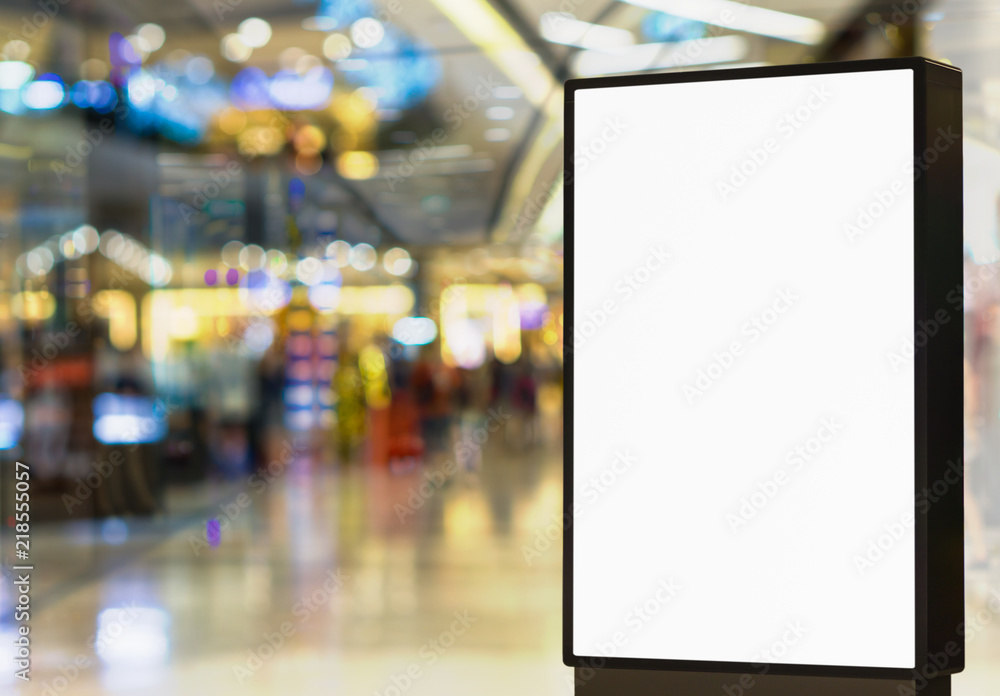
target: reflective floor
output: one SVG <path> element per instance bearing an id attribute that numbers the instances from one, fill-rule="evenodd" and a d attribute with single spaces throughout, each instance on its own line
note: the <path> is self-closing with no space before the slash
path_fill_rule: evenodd
<path id="1" fill-rule="evenodd" d="M 272 477 L 214 483 L 170 491 L 166 515 L 142 522 L 80 523 L 36 530 L 32 633 L 34 645 L 33 682 L 26 688 L 9 675 L 10 655 L 2 654 L 4 694 L 347 694 L 352 695 L 569 694 L 569 670 L 560 665 L 560 545 L 543 540 L 557 518 L 561 497 L 559 450 L 517 451 L 499 443 L 487 447 L 483 460 L 441 478 L 418 466 L 402 472 L 359 465 L 333 469 L 318 449 L 302 455 Z M 1000 566 L 969 574 L 969 615 L 975 626 L 969 646 L 969 669 L 955 680 L 955 694 L 992 696 L 1000 679 L 1000 619 L 986 607 L 990 592 L 1000 593 Z M 221 521 L 219 538 L 206 529 L 209 518 Z M 0 650 L 9 651 L 13 635 L 6 634 Z M 10 609 L 10 594 L 3 595 L 4 611 Z"/>
<path id="2" fill-rule="evenodd" d="M 36 531 L 32 634 L 35 645 L 32 686 L 18 688 L 6 673 L 4 689 L 14 684 L 14 693 L 103 693 L 186 694 L 250 693 L 450 694 L 555 693 L 567 689 L 559 659 L 560 547 L 556 544 L 528 565 L 521 551 L 559 508 L 561 486 L 558 454 L 496 452 L 479 471 L 455 471 L 438 487 L 425 484 L 424 469 L 399 472 L 361 466 L 334 471 L 313 456 L 301 456 L 274 478 L 209 485 L 170 493 L 171 516 L 129 525 L 79 524 Z M 222 521 L 218 546 L 210 545 L 205 522 L 211 517 Z"/>

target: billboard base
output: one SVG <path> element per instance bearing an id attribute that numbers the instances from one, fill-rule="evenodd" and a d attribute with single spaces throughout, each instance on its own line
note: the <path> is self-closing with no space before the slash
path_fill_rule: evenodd
<path id="1" fill-rule="evenodd" d="M 574 668 L 575 693 L 581 696 L 618 696 L 622 694 L 633 696 L 787 696 L 842 696 L 847 693 L 853 696 L 951 696 L 951 679 L 949 675 L 918 682 L 906 680 L 774 675 L 766 674 L 738 674 L 675 672 L 647 670 L 605 669 Z"/>

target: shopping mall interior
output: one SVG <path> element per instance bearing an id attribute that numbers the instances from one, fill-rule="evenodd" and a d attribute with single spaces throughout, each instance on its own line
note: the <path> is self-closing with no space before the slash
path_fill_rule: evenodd
<path id="1" fill-rule="evenodd" d="M 965 301 L 967 612 L 977 623 L 955 694 L 993 695 L 1000 677 L 1000 499 L 1000 336 L 1000 60 L 1000 6 L 987 0 L 770 0 L 743 4 L 711 0 L 5 0 L 0 5 L 0 451 L 4 581 L 0 586 L 0 691 L 11 694 L 524 694 L 571 694 L 572 670 L 562 665 L 563 235 L 564 80 L 579 77 L 922 55 L 962 67 L 965 78 L 965 257 L 970 284 Z M 17 461 L 31 464 L 32 657 L 32 682 L 15 677 L 15 589 Z"/>

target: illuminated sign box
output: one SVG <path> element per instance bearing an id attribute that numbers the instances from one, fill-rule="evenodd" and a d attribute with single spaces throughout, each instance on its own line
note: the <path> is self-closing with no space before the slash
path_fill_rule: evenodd
<path id="1" fill-rule="evenodd" d="M 564 660 L 568 665 L 750 673 L 766 662 L 770 673 L 908 679 L 934 656 L 943 675 L 963 668 L 962 410 L 962 147 L 960 70 L 920 58 L 571 80 L 566 87 L 566 405 Z"/>

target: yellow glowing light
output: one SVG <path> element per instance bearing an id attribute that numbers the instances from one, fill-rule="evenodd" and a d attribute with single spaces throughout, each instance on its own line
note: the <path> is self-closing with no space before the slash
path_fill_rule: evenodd
<path id="1" fill-rule="evenodd" d="M 60 250 L 64 257 L 68 259 L 73 259 L 79 256 L 75 247 L 74 240 L 70 237 L 61 240 L 60 245 Z"/>
<path id="2" fill-rule="evenodd" d="M 344 143 L 351 142 L 357 143 L 361 141 L 361 137 L 374 132 L 377 122 L 370 102 L 364 98 L 355 91 L 348 95 L 341 94 L 334 99 L 330 107 L 331 113 L 339 123 L 340 127 L 337 136 L 340 149 L 345 150 L 357 149 L 357 145 L 347 148 Z"/>
<path id="3" fill-rule="evenodd" d="M 460 297 L 463 302 L 455 306 L 461 306 L 468 312 L 467 316 L 492 312 L 498 297 L 503 293 L 513 292 L 514 298 L 520 301 L 534 301 L 547 302 L 547 294 L 542 286 L 532 283 L 525 283 L 513 287 L 505 285 L 487 284 L 455 284 L 444 290 L 441 297 L 442 306 L 455 304 L 455 300 Z"/>
<path id="4" fill-rule="evenodd" d="M 189 340 L 198 336 L 202 318 L 244 316 L 250 312 L 240 298 L 238 288 L 193 288 L 189 289 L 165 289 L 152 291 L 143 298 L 142 309 L 142 345 L 145 355 L 156 360 L 166 359 L 171 339 Z M 210 321 L 205 327 L 214 326 Z"/>
<path id="5" fill-rule="evenodd" d="M 109 320 L 109 338 L 112 345 L 120 351 L 127 351 L 133 347 L 137 339 L 137 329 L 136 302 L 132 295 L 122 290 L 104 290 L 97 293 L 94 297 L 94 313 Z"/>
<path id="6" fill-rule="evenodd" d="M 378 96 L 374 89 L 367 87 L 360 87 L 353 92 L 350 97 L 350 107 L 359 113 L 364 114 L 371 114 L 377 108 L 378 100 Z"/>
<path id="7" fill-rule="evenodd" d="M 337 172 L 346 179 L 361 180 L 373 178 L 379 172 L 379 164 L 377 158 L 369 152 L 361 151 L 343 152 L 337 159 Z"/>
<path id="8" fill-rule="evenodd" d="M 370 345 L 361 350 L 359 357 L 359 365 L 363 380 L 366 401 L 371 408 L 384 408 L 388 406 L 391 400 L 384 355 L 378 347 Z"/>
<path id="9" fill-rule="evenodd" d="M 241 132 L 247 126 L 247 117 L 246 113 L 239 109 L 230 106 L 224 109 L 219 115 L 219 126 L 222 131 L 230 135 L 235 135 Z"/>
<path id="10" fill-rule="evenodd" d="M 439 304 L 442 358 L 447 365 L 459 365 L 454 343 L 467 339 L 469 320 L 474 317 L 489 316 L 492 320 L 492 341 L 497 358 L 505 362 L 514 362 L 522 353 L 520 315 L 520 302 L 547 302 L 547 294 L 542 286 L 534 283 L 527 283 L 512 287 L 508 285 L 474 284 L 453 284 L 442 291 Z M 557 345 L 560 339 L 556 335 L 556 340 L 548 345 Z M 548 342 L 543 332 L 542 340 Z"/>
<path id="11" fill-rule="evenodd" d="M 453 327 L 458 326 L 469 316 L 468 295 L 466 291 L 469 286 L 454 284 L 444 289 L 441 295 L 439 304 L 441 351 L 443 361 L 450 366 L 456 366 L 457 362 L 452 337 L 455 333 Z"/>
<path id="12" fill-rule="evenodd" d="M 160 289 L 149 292 L 142 301 L 142 342 L 144 354 L 154 359 L 165 359 L 171 339 L 185 340 L 198 336 L 202 318 L 245 317 L 254 313 L 240 297 L 240 289 L 207 287 L 186 289 Z M 415 303 L 413 292 L 404 285 L 389 285 L 342 288 L 336 314 L 380 316 L 393 320 L 410 313 Z M 287 326 L 293 331 L 306 331 L 311 329 L 318 315 L 312 309 L 292 309 L 287 316 Z M 308 302 L 304 292 L 299 292 L 298 302 Z M 220 326 L 211 321 L 203 325 L 207 328 Z M 308 289 L 297 287 L 296 292 Z"/>
<path id="13" fill-rule="evenodd" d="M 509 285 L 501 285 L 498 290 L 493 310 L 493 335 L 494 353 L 500 361 L 509 364 L 514 362 L 521 356 L 521 345 L 520 334 L 521 330 L 519 305 L 517 297 Z"/>
<path id="14" fill-rule="evenodd" d="M 554 345 L 558 340 L 558 336 L 556 332 L 550 329 L 544 332 L 543 337 L 543 341 L 548 345 Z"/>
<path id="15" fill-rule="evenodd" d="M 280 130 L 274 127 L 253 125 L 248 127 L 239 133 L 237 137 L 238 146 L 241 153 L 260 155 L 269 155 L 278 153 L 284 146 L 286 141 L 285 134 Z"/>
<path id="16" fill-rule="evenodd" d="M 334 61 L 340 60 L 349 56 L 353 48 L 350 40 L 346 35 L 339 33 L 332 33 L 324 40 L 323 47 L 323 53 L 329 60 Z"/>
<path id="17" fill-rule="evenodd" d="M 400 285 L 386 286 L 347 287 L 341 288 L 338 303 L 335 311 L 339 314 L 395 317 L 409 313 L 416 301 L 410 288 Z"/>
<path id="18" fill-rule="evenodd" d="M 217 331 L 220 336 L 227 336 L 230 332 L 230 324 L 228 320 L 224 317 L 217 318 L 216 327 Z"/>
<path id="19" fill-rule="evenodd" d="M 446 543 L 454 543 L 463 545 L 474 543 L 485 535 L 491 534 L 491 528 L 492 524 L 489 506 L 481 493 L 469 493 L 459 497 L 449 497 L 444 503 L 443 524 Z"/>
<path id="20" fill-rule="evenodd" d="M 327 145 L 327 139 L 325 134 L 319 127 L 312 125 L 305 125 L 297 130 L 293 138 L 293 143 L 296 150 L 300 152 L 311 154 L 315 154 L 322 150 Z"/>
<path id="21" fill-rule="evenodd" d="M 546 303 L 547 299 L 547 295 L 545 290 L 541 285 L 534 283 L 526 283 L 516 287 L 516 293 L 518 301 L 522 303 Z"/>
<path id="22" fill-rule="evenodd" d="M 39 292 L 26 291 L 15 294 L 11 302 L 11 312 L 16 318 L 27 321 L 35 321 L 47 319 L 55 313 L 56 301 L 53 295 L 44 290 Z"/>
<path id="23" fill-rule="evenodd" d="M 313 317 L 312 313 L 308 310 L 298 310 L 288 314 L 287 323 L 290 330 L 299 332 L 308 330 L 312 327 Z"/>
<path id="24" fill-rule="evenodd" d="M 198 331 L 198 317 L 194 309 L 188 306 L 173 307 L 169 316 L 169 333 L 171 338 L 179 340 L 190 340 L 196 338 Z"/>

